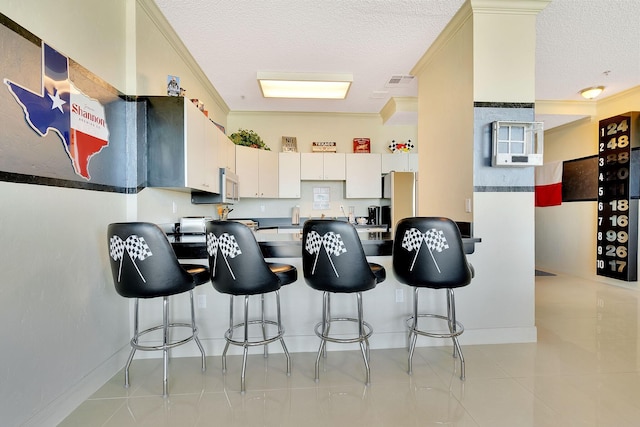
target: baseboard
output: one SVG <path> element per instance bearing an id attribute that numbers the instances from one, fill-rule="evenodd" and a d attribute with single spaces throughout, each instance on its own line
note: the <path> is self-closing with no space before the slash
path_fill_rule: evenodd
<path id="1" fill-rule="evenodd" d="M 119 371 L 124 367 L 130 351 L 128 344 L 87 375 L 65 392 L 60 395 L 46 407 L 21 425 L 27 427 L 55 426 L 64 420 L 67 416 L 101 387 Z"/>

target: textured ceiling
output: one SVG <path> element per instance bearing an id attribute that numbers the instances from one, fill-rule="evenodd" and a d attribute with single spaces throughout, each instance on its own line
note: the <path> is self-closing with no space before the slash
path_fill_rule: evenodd
<path id="1" fill-rule="evenodd" d="M 418 90 L 415 82 L 405 87 L 387 87 L 391 75 L 407 75 L 464 2 L 462 0 L 155 0 L 157 5 L 232 111 L 297 111 L 379 113 L 390 97 L 415 96 Z M 536 84 L 536 100 L 581 101 L 579 89 L 595 85 L 606 85 L 605 97 L 640 85 L 640 0 L 553 0 L 537 17 Z M 347 100 L 282 100 L 262 98 L 256 79 L 257 71 L 353 73 L 354 81 Z M 565 111 L 563 116 L 539 115 L 547 128 L 583 117 L 585 113 Z"/>

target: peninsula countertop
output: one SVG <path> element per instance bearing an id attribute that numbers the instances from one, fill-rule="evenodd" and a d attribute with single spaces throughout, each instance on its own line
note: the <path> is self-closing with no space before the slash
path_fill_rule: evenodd
<path id="1" fill-rule="evenodd" d="M 302 256 L 302 233 L 288 233 L 264 232 L 256 231 L 255 236 L 265 258 L 294 258 Z M 169 239 L 179 259 L 203 259 L 207 258 L 205 234 L 168 234 Z M 389 232 L 359 232 L 359 236 L 366 256 L 392 256 L 393 234 Z M 474 237 L 462 237 L 465 253 L 470 254 L 474 252 L 476 243 L 482 242 L 480 238 Z"/>

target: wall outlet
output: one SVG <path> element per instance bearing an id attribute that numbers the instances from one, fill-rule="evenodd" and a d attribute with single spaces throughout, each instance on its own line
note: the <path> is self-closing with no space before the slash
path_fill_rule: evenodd
<path id="1" fill-rule="evenodd" d="M 177 212 L 177 205 L 175 201 L 173 202 L 172 203 L 172 210 L 173 214 L 176 214 Z"/>
<path id="2" fill-rule="evenodd" d="M 206 308 L 207 304 L 207 300 L 206 295 L 198 295 L 197 298 L 197 304 L 198 308 Z"/>
<path id="3" fill-rule="evenodd" d="M 402 289 L 396 289 L 395 292 L 395 297 L 396 303 L 400 303 L 404 301 L 404 290 Z"/>
<path id="4" fill-rule="evenodd" d="M 266 210 L 266 209 L 265 205 L 260 205 L 260 210 L 261 212 L 265 212 Z"/>

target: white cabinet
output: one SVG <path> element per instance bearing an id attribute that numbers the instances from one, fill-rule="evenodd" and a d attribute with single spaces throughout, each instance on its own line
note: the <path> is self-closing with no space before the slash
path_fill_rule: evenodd
<path id="1" fill-rule="evenodd" d="M 346 179 L 345 162 L 345 153 L 301 153 L 301 157 L 300 161 L 301 165 L 301 180 L 335 180 L 340 181 Z"/>
<path id="2" fill-rule="evenodd" d="M 392 171 L 403 172 L 418 172 L 418 153 L 394 153 L 392 154 L 382 154 L 382 173 L 385 174 Z"/>
<path id="3" fill-rule="evenodd" d="M 290 152 L 278 153 L 278 162 L 279 198 L 301 198 L 301 183 L 300 179 L 301 171 L 300 153 Z"/>
<path id="4" fill-rule="evenodd" d="M 253 198 L 278 198 L 278 153 L 244 146 L 236 146 L 236 172 L 239 177 L 239 191 L 240 197 Z"/>
<path id="5" fill-rule="evenodd" d="M 216 127 L 218 144 L 217 145 L 218 149 L 219 167 L 228 169 L 235 172 L 236 168 L 236 150 L 235 145 L 221 130 Z"/>
<path id="6" fill-rule="evenodd" d="M 381 154 L 372 154 L 359 153 L 355 154 L 346 154 L 346 173 L 345 198 L 381 198 L 382 194 L 381 165 Z"/>
<path id="7" fill-rule="evenodd" d="M 195 189 L 214 193 L 219 192 L 218 165 L 216 127 L 195 105 L 182 97 L 146 97 L 147 117 L 148 161 L 147 178 L 149 187 L 161 187 L 186 190 Z"/>

